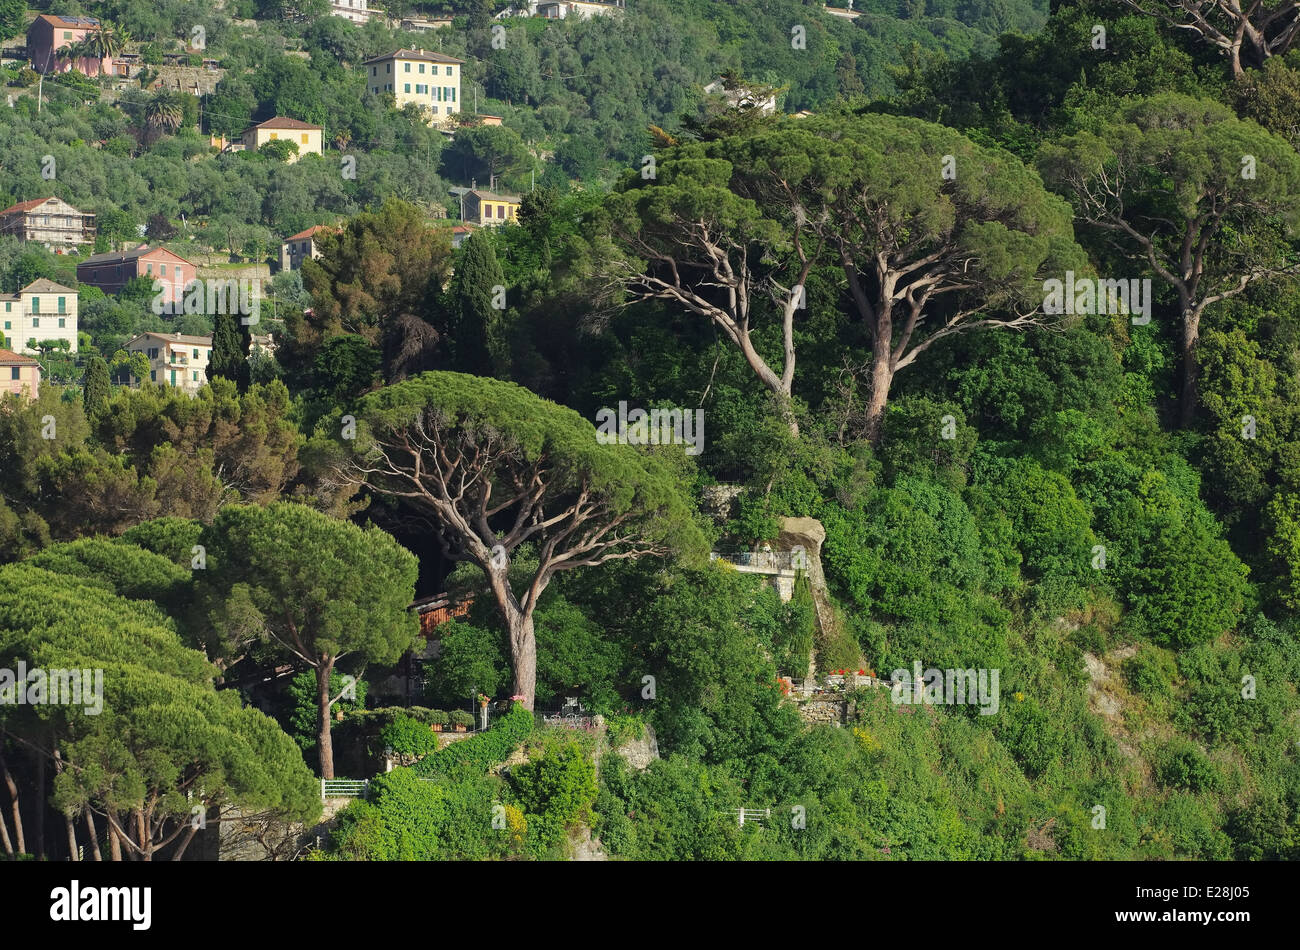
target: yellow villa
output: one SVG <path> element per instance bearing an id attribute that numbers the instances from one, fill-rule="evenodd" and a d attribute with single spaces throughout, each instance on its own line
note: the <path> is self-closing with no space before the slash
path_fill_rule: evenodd
<path id="1" fill-rule="evenodd" d="M 367 91 L 374 95 L 393 94 L 397 109 L 411 103 L 426 111 L 427 120 L 432 124 L 442 124 L 461 110 L 460 91 L 460 77 L 463 61 L 440 53 L 423 50 L 400 49 L 393 53 L 382 55 L 365 61 L 361 67 L 365 72 Z"/>
<path id="2" fill-rule="evenodd" d="M 322 154 L 322 127 L 286 117 L 275 117 L 248 129 L 242 134 L 242 143 L 245 150 L 254 150 L 270 141 L 286 140 L 294 143 L 298 149 L 297 155 L 289 158 L 292 163 L 305 154 Z"/>
<path id="3" fill-rule="evenodd" d="M 517 215 L 520 207 L 521 199 L 516 196 L 496 194 L 488 191 L 472 190 L 465 193 L 465 218 L 466 222 L 482 226 L 496 226 L 517 223 Z"/>

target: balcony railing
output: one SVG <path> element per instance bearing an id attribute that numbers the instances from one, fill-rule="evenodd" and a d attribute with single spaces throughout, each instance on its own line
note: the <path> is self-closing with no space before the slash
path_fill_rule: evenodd
<path id="1" fill-rule="evenodd" d="M 738 567 L 760 570 L 783 571 L 807 567 L 802 559 L 796 560 L 795 552 L 755 551 L 723 551 L 725 552 L 710 552 L 710 560 L 722 560 Z"/>

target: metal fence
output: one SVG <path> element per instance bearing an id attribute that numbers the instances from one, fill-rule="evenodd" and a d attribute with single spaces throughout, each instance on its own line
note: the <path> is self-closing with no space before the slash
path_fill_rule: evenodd
<path id="1" fill-rule="evenodd" d="M 366 796 L 369 780 L 337 779 L 321 779 L 321 789 L 322 799 L 333 797 L 347 797 L 362 798 Z"/>

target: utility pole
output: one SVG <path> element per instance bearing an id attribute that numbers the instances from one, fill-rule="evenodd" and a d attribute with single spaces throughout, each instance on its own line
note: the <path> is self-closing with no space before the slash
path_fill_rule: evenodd
<path id="1" fill-rule="evenodd" d="M 53 54 L 53 46 L 47 54 L 47 58 L 45 66 L 45 71 L 41 72 L 38 82 L 38 114 L 40 114 L 42 109 L 42 101 L 43 79 L 46 71 L 48 71 Z"/>

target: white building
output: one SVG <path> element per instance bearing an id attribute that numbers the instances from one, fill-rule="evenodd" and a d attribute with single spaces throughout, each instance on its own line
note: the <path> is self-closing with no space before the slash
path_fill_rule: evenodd
<path id="1" fill-rule="evenodd" d="M 367 6 L 368 0 L 330 0 L 330 11 L 331 15 L 342 17 L 355 23 L 362 24 L 366 23 L 372 16 L 376 15 L 377 11 L 370 11 Z"/>

